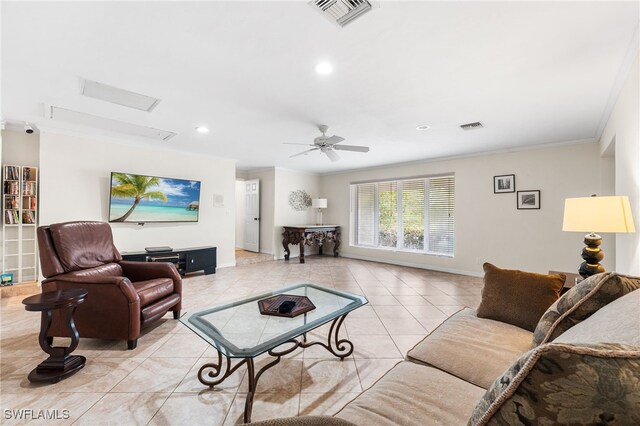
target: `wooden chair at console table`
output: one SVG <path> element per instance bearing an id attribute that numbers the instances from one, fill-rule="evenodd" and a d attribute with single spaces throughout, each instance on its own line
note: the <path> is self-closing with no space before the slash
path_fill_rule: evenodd
<path id="1" fill-rule="evenodd" d="M 304 256 L 304 246 L 316 244 L 319 249 L 319 255 L 323 255 L 323 245 L 328 242 L 333 244 L 333 253 L 334 257 L 338 257 L 340 244 L 340 226 L 334 225 L 303 225 L 299 226 L 284 226 L 283 239 L 282 244 L 285 251 L 285 260 L 289 260 L 290 254 L 289 244 L 298 244 L 300 248 L 300 263 L 305 263 Z"/>

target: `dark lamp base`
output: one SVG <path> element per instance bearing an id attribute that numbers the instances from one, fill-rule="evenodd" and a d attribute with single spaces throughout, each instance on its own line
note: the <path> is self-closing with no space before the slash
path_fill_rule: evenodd
<path id="1" fill-rule="evenodd" d="M 603 266 L 599 262 L 604 259 L 604 252 L 599 247 L 603 239 L 598 234 L 590 233 L 585 236 L 584 242 L 587 246 L 582 249 L 581 257 L 585 260 L 581 264 L 578 271 L 583 278 L 587 278 L 595 274 L 604 272 L 605 270 Z"/>

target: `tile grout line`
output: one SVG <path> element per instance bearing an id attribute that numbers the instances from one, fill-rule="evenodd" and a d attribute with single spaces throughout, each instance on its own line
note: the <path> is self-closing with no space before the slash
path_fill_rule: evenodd
<path id="1" fill-rule="evenodd" d="M 175 393 L 175 391 L 184 380 L 191 370 L 196 364 L 198 362 L 199 358 L 197 358 L 193 363 L 187 370 L 187 371 L 184 375 L 178 382 L 172 391 L 168 392 L 169 394 L 162 403 L 153 414 L 150 418 L 146 425 L 149 425 L 151 422 L 171 396 Z M 150 356 L 148 359 L 152 358 Z M 159 347 L 158 350 L 160 349 Z"/>
<path id="2" fill-rule="evenodd" d="M 104 399 L 107 394 L 108 396 L 108 392 L 106 392 L 93 404 L 84 411 L 76 420 L 72 422 L 72 426 L 73 425 L 77 424 L 86 413 L 95 406 L 103 399 Z"/>
<path id="3" fill-rule="evenodd" d="M 86 410 L 79 416 L 77 420 L 71 424 L 75 424 L 80 421 L 81 418 L 92 408 L 100 402 L 103 398 L 112 393 L 111 391 L 131 374 L 144 362 L 144 358 L 138 365 L 130 371 L 119 381 L 107 391 L 104 394 L 101 398 L 100 398 Z M 96 359 L 103 359 L 99 357 L 101 356 L 97 356 Z M 129 359 L 131 358 L 126 358 Z"/>

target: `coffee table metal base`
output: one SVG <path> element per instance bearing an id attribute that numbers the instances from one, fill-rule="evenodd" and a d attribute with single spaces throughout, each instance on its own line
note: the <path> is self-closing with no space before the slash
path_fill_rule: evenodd
<path id="1" fill-rule="evenodd" d="M 326 343 L 318 341 L 307 342 L 306 334 L 302 335 L 302 339 L 294 338 L 280 345 L 293 344 L 291 346 L 279 351 L 274 348 L 267 353 L 276 358 L 256 372 L 253 358 L 239 358 L 238 362 L 232 366 L 231 358 L 224 356 L 218 349 L 218 363 L 206 363 L 199 369 L 198 376 L 200 382 L 212 388 L 221 383 L 243 365 L 247 364 L 248 384 L 248 392 L 245 404 L 244 417 L 244 423 L 250 423 L 253 403 L 257 384 L 259 379 L 264 372 L 279 363 L 282 357 L 292 352 L 298 348 L 306 348 L 317 345 L 321 346 L 342 360 L 353 353 L 354 345 L 347 339 L 339 339 L 339 330 L 347 314 L 333 320 L 331 325 Z M 222 362 L 224 357 L 227 362 Z"/>

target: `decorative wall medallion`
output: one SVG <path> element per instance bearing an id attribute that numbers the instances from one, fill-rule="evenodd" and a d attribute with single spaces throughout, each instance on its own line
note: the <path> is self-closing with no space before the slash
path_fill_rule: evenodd
<path id="1" fill-rule="evenodd" d="M 311 196 L 303 190 L 297 190 L 295 191 L 291 191 L 289 195 L 289 204 L 293 210 L 298 211 L 302 211 L 310 207 L 312 203 Z"/>

